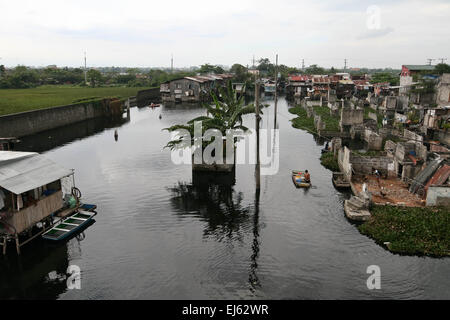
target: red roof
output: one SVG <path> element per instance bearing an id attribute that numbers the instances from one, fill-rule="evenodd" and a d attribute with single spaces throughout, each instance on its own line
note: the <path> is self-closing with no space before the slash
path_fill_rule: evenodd
<path id="1" fill-rule="evenodd" d="M 314 77 L 313 80 L 314 83 L 330 83 L 330 79 L 327 77 L 320 76 L 318 77 Z"/>
<path id="2" fill-rule="evenodd" d="M 436 185 L 444 185 L 447 180 L 450 176 L 450 166 L 446 164 L 445 164 L 438 170 L 435 173 L 425 186 L 425 191 L 427 191 L 429 187 L 429 186 Z"/>
<path id="3" fill-rule="evenodd" d="M 290 81 L 297 82 L 303 82 L 307 81 L 311 79 L 311 76 L 305 75 L 302 75 L 298 76 L 290 76 L 289 79 Z"/>

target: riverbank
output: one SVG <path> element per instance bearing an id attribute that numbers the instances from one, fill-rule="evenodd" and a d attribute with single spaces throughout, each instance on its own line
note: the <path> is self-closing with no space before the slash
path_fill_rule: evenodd
<path id="1" fill-rule="evenodd" d="M 68 105 L 88 100 L 107 98 L 113 97 L 121 99 L 136 96 L 138 92 L 149 88 L 133 87 L 102 87 L 96 88 L 71 86 L 67 85 L 63 86 L 44 86 L 36 88 L 26 89 L 0 89 L 0 115 L 4 115 L 47 108 L 50 107 Z"/>
<path id="2" fill-rule="evenodd" d="M 371 210 L 371 217 L 369 221 L 363 224 L 358 226 L 359 231 L 363 234 L 375 240 L 377 244 L 387 247 L 391 252 L 410 255 L 423 255 L 439 257 L 450 256 L 450 232 L 450 218 L 448 208 L 412 208 L 388 206 L 374 206 Z"/>
<path id="3" fill-rule="evenodd" d="M 320 160 L 322 165 L 323 166 L 333 172 L 338 172 L 340 171 L 337 159 L 335 158 L 333 153 L 332 152 L 322 153 Z"/>
<path id="4" fill-rule="evenodd" d="M 401 196 L 399 201 L 406 201 L 403 206 L 381 205 L 386 203 L 387 199 L 392 203 L 396 203 L 395 199 L 380 195 L 375 191 L 380 188 L 373 177 L 369 177 L 365 182 L 373 196 L 374 205 L 370 210 L 370 220 L 358 226 L 359 231 L 370 238 L 374 239 L 376 243 L 387 248 L 390 252 L 408 255 L 423 255 L 437 257 L 444 257 L 450 255 L 450 220 L 447 208 L 424 207 L 419 198 L 415 201 L 405 196 Z M 317 133 L 314 124 L 314 117 L 308 117 L 307 111 L 303 108 L 298 106 L 288 110 L 299 117 L 291 119 L 293 128 L 305 130 L 313 134 Z M 334 172 L 340 170 L 337 160 L 332 152 L 321 154 L 320 161 L 322 166 Z M 322 120 L 329 124 L 338 119 L 331 120 L 322 109 L 321 114 Z M 385 188 L 401 182 L 394 179 L 383 181 Z M 368 156 L 377 155 L 379 151 L 371 151 L 360 155 Z M 401 188 L 396 186 L 396 194 L 405 189 L 405 194 L 409 194 L 407 187 Z M 318 109 L 323 107 L 314 107 L 314 110 Z"/>

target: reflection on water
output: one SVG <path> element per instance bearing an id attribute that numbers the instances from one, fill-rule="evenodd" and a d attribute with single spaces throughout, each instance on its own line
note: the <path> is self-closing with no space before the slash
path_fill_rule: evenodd
<path id="1" fill-rule="evenodd" d="M 253 219 L 253 228 L 252 230 L 253 234 L 252 249 L 252 253 L 250 259 L 251 263 L 250 268 L 249 278 L 249 282 L 252 293 L 255 293 L 257 288 L 261 287 L 257 273 L 258 265 L 258 260 L 260 249 L 259 228 L 260 230 L 259 219 L 259 213 L 260 193 L 260 189 L 256 189 L 255 194 L 255 201 Z"/>
<path id="2" fill-rule="evenodd" d="M 204 237 L 213 236 L 220 241 L 225 238 L 232 239 L 242 239 L 242 232 L 246 232 L 246 226 L 251 222 L 250 217 L 251 208 L 242 206 L 243 194 L 240 192 L 235 192 L 232 187 L 220 185 L 206 185 L 196 186 L 192 184 L 178 183 L 177 187 L 169 188 L 174 196 L 170 199 L 173 206 L 180 214 L 196 216 L 207 222 L 204 232 Z"/>
<path id="3" fill-rule="evenodd" d="M 17 256 L 11 249 L 7 256 L 0 258 L 0 280 L 1 286 L 0 295 L 0 299 L 38 299 L 53 300 L 58 298 L 62 294 L 67 291 L 67 280 L 68 276 L 67 271 L 71 260 L 81 255 L 81 243 L 86 237 L 85 230 L 95 223 L 94 219 L 77 234 L 72 236 L 65 241 L 57 242 L 46 241 L 40 238 L 33 241 L 26 245 L 23 255 Z"/>
<path id="4" fill-rule="evenodd" d="M 12 255 L 0 259 L 0 298 L 35 297 L 57 299 L 306 299 L 434 298 L 450 299 L 449 260 L 399 256 L 392 254 L 359 232 L 345 217 L 342 204 L 346 196 L 335 190 L 331 182 L 331 172 L 322 167 L 319 161 L 323 141 L 303 131 L 292 128 L 289 104 L 280 98 L 277 117 L 280 157 L 278 174 L 261 177 L 261 191 L 255 191 L 255 165 L 237 165 L 233 183 L 201 183 L 192 172 L 192 165 L 174 165 L 169 149 L 163 149 L 171 135 L 161 129 L 206 114 L 200 105 L 186 104 L 163 105 L 159 108 L 132 108 L 129 120 L 97 122 L 92 121 L 24 139 L 22 150 L 46 151 L 44 155 L 66 167 L 75 169 L 77 185 L 82 191 L 85 201 L 98 204 L 97 223 L 86 229 L 83 235 L 60 244 L 54 244 L 38 240 L 24 246 L 19 261 Z M 63 279 L 68 265 L 80 265 L 82 272 L 82 290 L 67 290 Z M 315 188 L 298 190 L 292 183 L 291 171 L 305 168 L 311 172 Z M 379 265 L 382 273 L 382 290 L 368 290 L 366 269 L 370 265 Z M 268 100 L 260 127 L 267 129 L 274 127 L 273 100 Z M 255 123 L 253 115 L 244 116 L 244 125 L 253 129 Z M 115 129 L 120 137 L 114 138 Z"/>
<path id="5" fill-rule="evenodd" d="M 127 117 L 101 117 L 92 119 L 49 130 L 33 135 L 20 138 L 21 142 L 15 145 L 15 150 L 20 151 L 44 152 L 71 142 L 97 134 L 109 128 L 113 128 L 121 126 L 129 122 L 131 118 Z"/>

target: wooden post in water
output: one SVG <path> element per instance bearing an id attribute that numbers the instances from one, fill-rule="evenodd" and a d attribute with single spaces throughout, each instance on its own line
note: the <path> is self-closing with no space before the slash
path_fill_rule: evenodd
<path id="1" fill-rule="evenodd" d="M 20 247 L 19 236 L 16 232 L 15 236 L 16 248 L 16 250 L 18 255 L 20 255 Z"/>
<path id="2" fill-rule="evenodd" d="M 3 238 L 3 244 L 2 242 L 3 247 L 2 250 L 3 248 L 2 252 L 5 257 L 6 253 L 7 239 L 7 238 L 5 235 Z"/>
<path id="3" fill-rule="evenodd" d="M 278 75 L 278 53 L 276 56 L 275 77 L 275 93 L 274 100 L 275 98 L 274 105 L 274 129 L 276 129 L 277 123 L 277 101 L 278 95 L 277 91 Z"/>
<path id="4" fill-rule="evenodd" d="M 259 99 L 259 85 L 258 76 L 259 75 L 255 74 L 255 108 L 256 114 L 255 113 L 256 142 L 256 166 L 255 171 L 256 185 L 256 189 L 259 190 L 260 188 L 260 137 L 259 126 L 260 120 Z"/>

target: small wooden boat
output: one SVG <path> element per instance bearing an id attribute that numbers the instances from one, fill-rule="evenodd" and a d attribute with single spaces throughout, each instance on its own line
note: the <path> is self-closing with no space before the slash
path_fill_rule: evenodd
<path id="1" fill-rule="evenodd" d="M 98 213 L 91 211 L 78 210 L 76 213 L 70 216 L 59 221 L 49 230 L 42 235 L 44 239 L 55 241 L 59 241 L 65 239 L 70 236 L 74 234 L 90 223 L 93 217 Z M 92 211 L 93 205 L 84 205 L 90 207 Z"/>
<path id="2" fill-rule="evenodd" d="M 311 183 L 309 182 L 304 181 L 304 174 L 306 173 L 299 171 L 292 171 L 292 180 L 294 184 L 297 188 L 307 188 L 311 187 Z M 301 178 L 303 178 L 302 181 L 298 181 L 299 176 Z"/>
<path id="3" fill-rule="evenodd" d="M 339 172 L 333 172 L 332 179 L 333 185 L 337 188 L 342 189 L 346 189 L 351 188 L 351 186 L 349 182 L 346 179 L 343 173 Z"/>
<path id="4" fill-rule="evenodd" d="M 96 210 L 97 208 L 97 206 L 92 204 L 80 204 L 79 209 L 84 210 L 82 211 L 87 211 L 92 212 Z"/>

